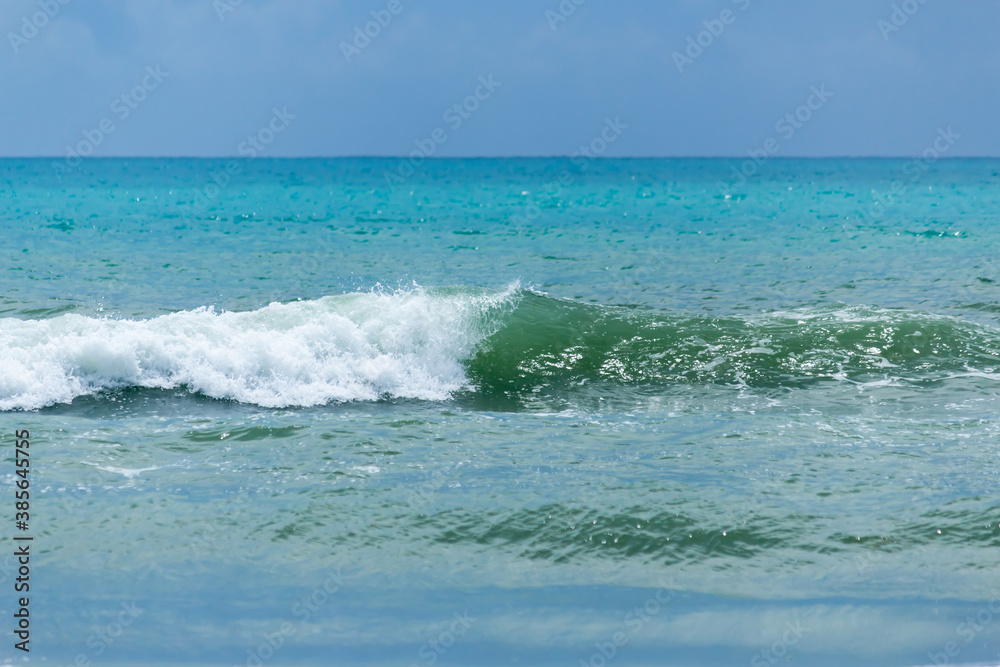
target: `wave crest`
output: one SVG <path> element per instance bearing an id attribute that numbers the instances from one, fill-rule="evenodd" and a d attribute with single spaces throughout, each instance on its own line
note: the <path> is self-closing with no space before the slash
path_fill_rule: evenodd
<path id="1" fill-rule="evenodd" d="M 96 318 L 70 314 L 42 320 L 0 319 L 0 410 L 31 409 L 72 401 L 76 397 L 122 387 L 167 388 L 183 387 L 210 397 L 271 407 L 310 406 L 350 400 L 375 400 L 384 396 L 441 400 L 468 384 L 462 361 L 470 357 L 482 339 L 494 331 L 499 314 L 512 307 L 519 291 L 513 286 L 501 292 L 430 293 L 420 288 L 394 293 L 359 293 L 284 304 L 275 303 L 251 312 L 220 312 L 205 307 L 144 320 Z"/>

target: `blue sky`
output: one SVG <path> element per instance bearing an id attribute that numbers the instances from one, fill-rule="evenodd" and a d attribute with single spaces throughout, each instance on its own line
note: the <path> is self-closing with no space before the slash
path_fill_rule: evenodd
<path id="1" fill-rule="evenodd" d="M 218 156 L 239 154 L 249 136 L 268 140 L 257 153 L 270 156 L 406 155 L 420 142 L 440 156 L 566 155 L 600 135 L 609 118 L 627 126 L 603 154 L 610 156 L 741 156 L 770 144 L 780 156 L 899 156 L 920 154 L 950 127 L 949 155 L 1000 156 L 1000 134 L 994 128 L 1000 107 L 1000 3 L 983 0 L 677 0 L 503 0 L 67 0 L 4 0 L 0 7 L 0 156 L 66 155 L 68 148 L 91 142 L 93 156 Z"/>

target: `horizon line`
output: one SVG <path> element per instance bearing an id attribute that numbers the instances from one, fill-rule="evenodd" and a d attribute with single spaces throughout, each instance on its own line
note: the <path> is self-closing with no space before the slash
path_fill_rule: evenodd
<path id="1" fill-rule="evenodd" d="M 217 155 L 207 156 L 185 155 L 134 155 L 74 156 L 82 161 L 137 159 L 242 160 L 248 161 L 267 160 L 325 160 L 348 159 L 418 160 L 435 161 L 460 160 L 491 160 L 572 159 L 582 157 L 576 154 L 521 155 L 422 156 L 399 155 L 317 155 L 273 156 Z M 754 160 L 754 156 L 744 155 L 676 155 L 642 156 L 626 155 L 622 156 L 588 156 L 588 160 L 747 160 Z M 899 154 L 895 155 L 804 155 L 768 156 L 763 162 L 787 160 L 890 159 L 923 159 L 921 154 Z M 67 160 L 66 155 L 1 155 L 0 160 Z M 1000 155 L 941 155 L 934 158 L 923 158 L 932 161 L 974 159 L 1000 159 Z"/>

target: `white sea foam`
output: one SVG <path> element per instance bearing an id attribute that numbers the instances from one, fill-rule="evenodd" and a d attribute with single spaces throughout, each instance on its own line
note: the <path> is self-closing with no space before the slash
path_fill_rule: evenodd
<path id="1" fill-rule="evenodd" d="M 431 293 L 418 288 L 392 293 L 360 293 L 268 306 L 251 312 L 219 312 L 207 307 L 144 320 L 94 318 L 71 314 L 40 320 L 0 319 L 0 410 L 36 409 L 108 389 L 130 386 L 153 388 L 185 388 L 212 397 L 272 407 L 311 406 L 343 401 L 378 399 L 383 396 L 439 400 L 468 385 L 462 362 L 471 356 L 482 339 L 493 331 L 499 314 L 517 301 L 517 284 L 499 292 Z"/>

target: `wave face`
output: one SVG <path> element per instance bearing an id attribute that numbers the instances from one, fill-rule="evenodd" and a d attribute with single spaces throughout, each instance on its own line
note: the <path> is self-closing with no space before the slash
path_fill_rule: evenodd
<path id="1" fill-rule="evenodd" d="M 965 375 L 988 375 L 1000 380 L 1000 331 L 945 316 L 908 311 L 844 305 L 734 317 L 680 316 L 587 305 L 526 294 L 501 330 L 486 340 L 469 366 L 474 381 L 482 390 L 518 394 L 554 391 L 591 382 L 644 385 L 706 383 L 771 388 L 805 387 L 820 382 L 927 382 Z"/>
<path id="2" fill-rule="evenodd" d="M 776 388 L 806 387 L 821 382 L 927 382 L 972 375 L 1000 379 L 1000 332 L 949 317 L 905 311 L 849 306 L 733 317 L 680 316 L 557 300 L 513 286 L 501 291 L 410 290 L 393 293 L 359 293 L 270 306 L 251 312 L 217 312 L 207 307 L 144 320 L 94 318 L 70 314 L 42 320 L 0 319 L 0 410 L 28 410 L 70 401 L 80 396 L 127 387 L 182 388 L 208 396 L 269 407 L 312 406 L 335 402 L 376 400 L 387 397 L 444 400 L 466 390 L 489 396 L 519 397 L 568 392 L 583 385 L 660 386 L 691 383 Z"/>

